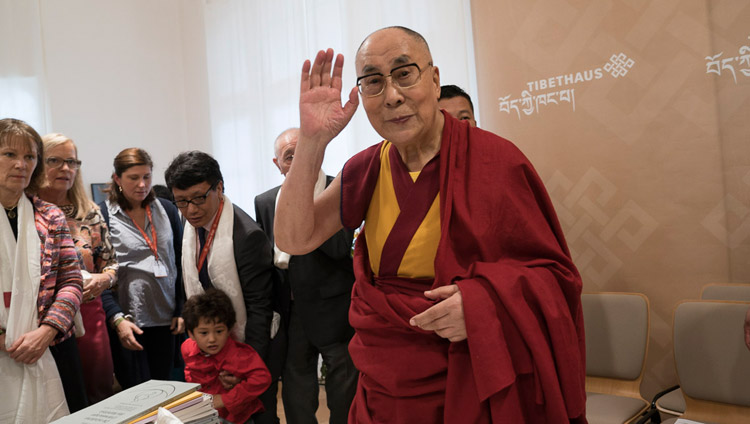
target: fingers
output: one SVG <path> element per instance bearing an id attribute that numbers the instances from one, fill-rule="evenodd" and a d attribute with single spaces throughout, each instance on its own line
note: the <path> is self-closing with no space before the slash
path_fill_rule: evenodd
<path id="1" fill-rule="evenodd" d="M 322 73 L 326 56 L 326 52 L 322 50 L 317 53 L 317 54 L 312 66 L 310 77 L 310 89 L 321 86 L 322 77 Z"/>
<path id="2" fill-rule="evenodd" d="M 458 286 L 454 284 L 450 284 L 452 285 L 442 286 L 437 288 L 433 290 L 426 291 L 425 296 L 430 299 L 437 300 L 447 299 L 457 292 L 459 292 Z"/>
<path id="3" fill-rule="evenodd" d="M 307 92 L 310 88 L 310 75 L 311 63 L 308 59 L 303 64 L 301 80 L 301 92 Z"/>
<path id="4" fill-rule="evenodd" d="M 331 69 L 333 62 L 333 54 L 334 56 L 333 50 L 329 48 L 326 51 L 321 77 L 321 85 L 325 87 L 331 86 Z"/>
<path id="5" fill-rule="evenodd" d="M 333 73 L 331 82 L 331 86 L 338 90 L 342 90 L 342 76 L 343 70 L 344 58 L 342 54 L 337 54 L 335 62 L 333 69 Z"/>

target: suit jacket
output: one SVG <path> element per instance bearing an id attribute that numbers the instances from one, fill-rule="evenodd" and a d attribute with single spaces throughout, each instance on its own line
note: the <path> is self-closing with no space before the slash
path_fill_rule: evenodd
<path id="1" fill-rule="evenodd" d="M 245 329 L 245 343 L 249 344 L 267 362 L 268 347 L 270 342 L 270 328 L 272 316 L 272 310 L 271 306 L 274 274 L 272 245 L 263 231 L 253 219 L 237 206 L 233 204 L 234 208 L 233 241 L 234 245 L 234 256 L 247 313 L 247 323 Z"/>
<path id="2" fill-rule="evenodd" d="M 353 238 L 353 231 L 342 229 L 315 250 L 305 255 L 296 255 L 291 257 L 288 269 L 281 272 L 293 294 L 295 307 L 303 318 L 303 324 L 306 335 L 313 344 L 321 346 L 333 343 L 348 342 L 354 332 L 348 321 L 348 314 L 351 298 L 351 292 L 354 281 L 351 253 Z M 255 201 L 256 219 L 273 243 L 273 231 L 276 199 L 280 185 L 256 197 Z M 327 186 L 334 178 L 327 176 Z"/>

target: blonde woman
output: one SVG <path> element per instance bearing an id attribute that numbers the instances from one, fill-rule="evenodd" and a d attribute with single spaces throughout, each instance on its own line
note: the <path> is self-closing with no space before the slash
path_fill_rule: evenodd
<path id="1" fill-rule="evenodd" d="M 84 336 L 77 338 L 81 360 L 87 365 L 83 369 L 83 376 L 89 402 L 94 403 L 113 395 L 113 367 L 105 316 L 100 295 L 104 290 L 112 287 L 116 283 L 118 265 L 109 236 L 109 232 L 99 207 L 86 196 L 80 170 L 81 162 L 78 158 L 75 142 L 62 134 L 54 133 L 43 136 L 44 154 L 44 169 L 45 181 L 38 194 L 40 198 L 56 205 L 64 212 L 85 275 L 81 311 L 85 332 Z"/>

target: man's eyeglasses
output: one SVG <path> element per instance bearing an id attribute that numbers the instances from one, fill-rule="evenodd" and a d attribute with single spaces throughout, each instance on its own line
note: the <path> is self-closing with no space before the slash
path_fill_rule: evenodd
<path id="1" fill-rule="evenodd" d="M 81 166 L 82 162 L 76 159 L 63 159 L 56 157 L 48 157 L 46 160 L 46 164 L 51 168 L 60 168 L 63 164 L 67 164 L 68 168 L 72 170 L 76 170 Z"/>
<path id="2" fill-rule="evenodd" d="M 393 68 L 388 76 L 381 73 L 375 73 L 362 76 L 357 78 L 357 85 L 361 94 L 367 97 L 374 97 L 383 93 L 386 85 L 386 79 L 390 77 L 393 85 L 402 88 L 408 88 L 414 86 L 420 81 L 423 70 L 415 63 L 411 63 Z M 425 69 L 430 68 L 432 64 L 430 61 Z"/>
<path id="3" fill-rule="evenodd" d="M 180 200 L 172 202 L 175 206 L 182 209 L 187 208 L 189 204 L 193 204 L 197 206 L 203 205 L 207 200 L 209 193 L 217 187 L 219 181 L 215 182 L 207 191 L 204 195 L 198 196 L 188 200 Z"/>

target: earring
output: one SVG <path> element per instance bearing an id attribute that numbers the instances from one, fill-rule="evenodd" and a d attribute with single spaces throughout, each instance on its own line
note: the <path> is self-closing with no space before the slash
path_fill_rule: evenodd
<path id="1" fill-rule="evenodd" d="M 121 186 L 118 185 L 118 189 L 120 193 L 121 192 L 123 191 Z"/>

